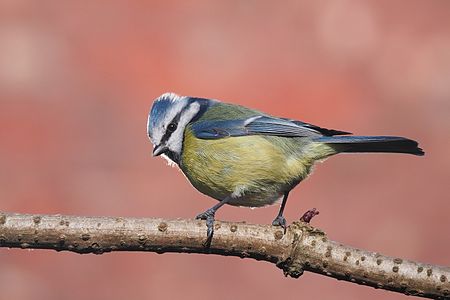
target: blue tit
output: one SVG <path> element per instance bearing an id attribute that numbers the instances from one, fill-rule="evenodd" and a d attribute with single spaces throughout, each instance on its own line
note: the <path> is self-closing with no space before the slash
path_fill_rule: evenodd
<path id="1" fill-rule="evenodd" d="M 215 212 L 225 204 L 249 207 L 261 207 L 273 204 L 278 200 L 282 199 L 279 212 L 272 224 L 286 228 L 286 222 L 283 213 L 290 191 L 309 175 L 315 162 L 320 161 L 338 153 L 369 152 L 403 153 L 417 155 L 424 155 L 417 142 L 403 137 L 383 136 L 353 136 L 348 132 L 324 128 L 300 121 L 271 116 L 262 112 L 237 105 L 224 103 L 216 100 L 176 95 L 172 93 L 165 93 L 154 101 L 149 115 L 147 128 L 149 137 L 154 146 L 153 156 L 162 156 L 179 167 L 193 186 L 199 191 L 220 202 L 196 217 L 207 221 L 207 242 L 211 243 Z"/>

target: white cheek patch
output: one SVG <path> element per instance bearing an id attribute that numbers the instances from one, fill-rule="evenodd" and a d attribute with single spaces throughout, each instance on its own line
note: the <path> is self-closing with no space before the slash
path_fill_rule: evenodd
<path id="1" fill-rule="evenodd" d="M 178 123 L 177 130 L 173 132 L 169 139 L 167 143 L 168 148 L 175 153 L 180 154 L 182 149 L 184 130 L 187 124 L 196 116 L 200 109 L 200 105 L 194 101 L 181 115 Z"/>

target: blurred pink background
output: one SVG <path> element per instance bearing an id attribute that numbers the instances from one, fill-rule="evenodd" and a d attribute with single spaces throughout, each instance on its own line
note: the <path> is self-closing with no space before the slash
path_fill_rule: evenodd
<path id="1" fill-rule="evenodd" d="M 164 160 L 151 157 L 151 145 L 146 136 L 146 118 L 153 99 L 167 90 L 187 95 L 215 98 L 256 108 L 274 114 L 360 134 L 399 135 L 419 140 L 427 155 L 421 158 L 405 155 L 340 155 L 318 165 L 313 175 L 293 191 L 285 213 L 289 222 L 298 218 L 306 209 L 317 207 L 321 213 L 312 223 L 327 232 L 332 239 L 392 256 L 445 265 L 450 265 L 449 210 L 450 140 L 450 2 L 446 0 L 422 1 L 214 1 L 52 1 L 2 0 L 0 9 L 0 210 L 12 212 L 144 217 L 191 218 L 217 202 L 195 191 L 178 170 L 167 167 Z M 0 249 L 0 299 L 177 299 L 402 299 L 406 296 L 359 286 L 309 273 L 297 280 L 284 277 L 281 271 L 270 264 L 236 258 L 200 255 L 137 253 L 115 253 L 98 256 L 49 251 Z M 268 224 L 274 218 L 279 206 L 261 209 L 225 207 L 216 215 L 218 219 Z"/>

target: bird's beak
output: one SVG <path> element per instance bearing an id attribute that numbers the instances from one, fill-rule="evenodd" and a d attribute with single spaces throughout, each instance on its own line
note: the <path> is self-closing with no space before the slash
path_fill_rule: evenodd
<path id="1" fill-rule="evenodd" d="M 153 150 L 153 156 L 158 156 L 162 154 L 168 150 L 168 149 L 165 145 L 161 144 L 156 146 L 155 147 Z"/>

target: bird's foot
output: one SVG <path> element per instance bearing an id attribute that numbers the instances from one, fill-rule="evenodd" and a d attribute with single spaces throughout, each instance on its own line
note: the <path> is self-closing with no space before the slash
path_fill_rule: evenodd
<path id="1" fill-rule="evenodd" d="M 214 231 L 215 211 L 211 209 L 208 209 L 208 210 L 196 216 L 196 219 L 206 220 L 207 230 L 207 238 L 204 244 L 203 245 L 207 248 L 209 248 L 211 244 Z"/>
<path id="2" fill-rule="evenodd" d="M 302 217 L 300 219 L 301 222 L 310 223 L 313 217 L 319 214 L 319 212 L 316 208 L 312 208 L 304 213 Z"/>
<path id="3" fill-rule="evenodd" d="M 284 233 L 286 233 L 286 228 L 287 228 L 286 224 L 286 220 L 282 215 L 278 215 L 274 220 L 272 223 L 273 226 L 280 226 L 284 229 Z"/>

